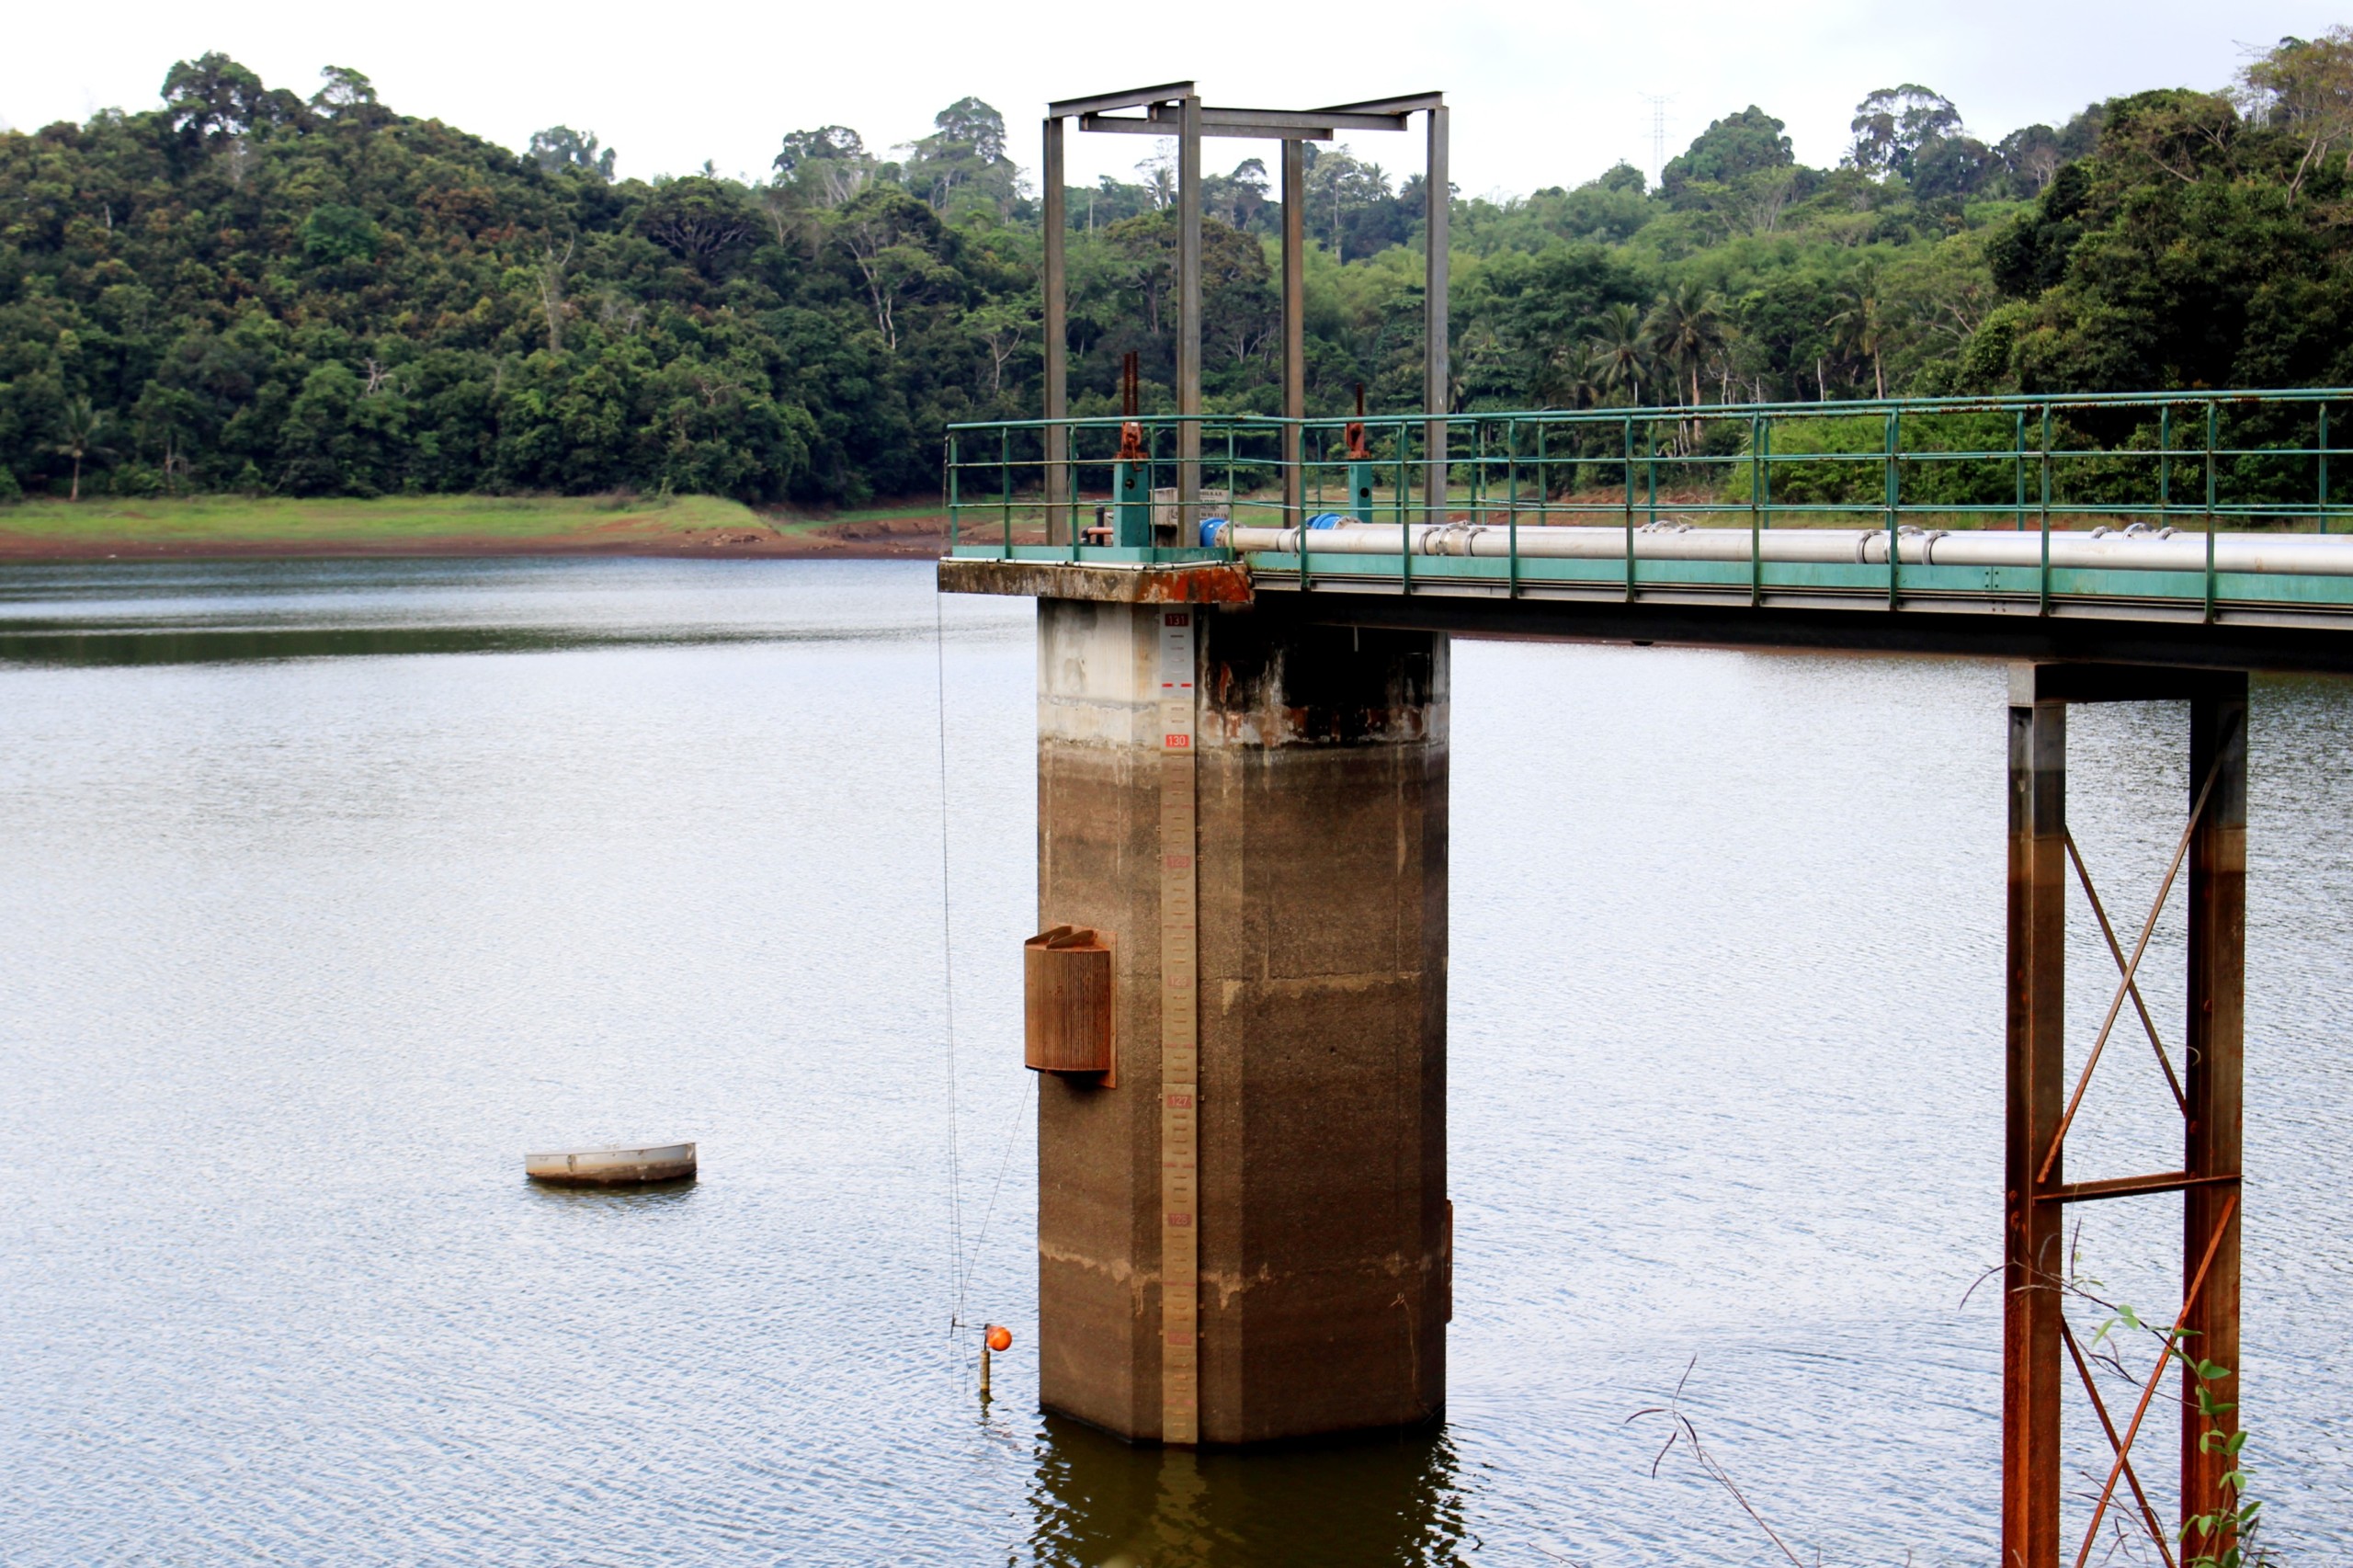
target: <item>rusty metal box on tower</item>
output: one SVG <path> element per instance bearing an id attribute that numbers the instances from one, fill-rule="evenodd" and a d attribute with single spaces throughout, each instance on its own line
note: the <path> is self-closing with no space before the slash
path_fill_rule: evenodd
<path id="1" fill-rule="evenodd" d="M 1094 929 L 1057 925 L 1025 943 L 1025 1065 L 1033 1070 L 1065 1074 L 1104 1074 L 1111 1071 L 1112 999 L 1110 950 Z"/>

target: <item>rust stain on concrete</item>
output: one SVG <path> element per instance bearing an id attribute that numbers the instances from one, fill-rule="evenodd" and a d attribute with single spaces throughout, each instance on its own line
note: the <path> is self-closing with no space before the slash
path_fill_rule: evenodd
<path id="1" fill-rule="evenodd" d="M 1247 605 L 1254 601 L 1254 593 L 1247 569 L 1233 562 L 1159 565 L 1100 564 L 948 557 L 939 562 L 938 578 L 939 592 L 1136 604 L 1200 604 Z"/>

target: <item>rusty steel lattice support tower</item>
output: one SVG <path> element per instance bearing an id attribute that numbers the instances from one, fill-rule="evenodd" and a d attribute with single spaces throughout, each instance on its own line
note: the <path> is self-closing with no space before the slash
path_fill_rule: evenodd
<path id="1" fill-rule="evenodd" d="M 2061 1562 L 2061 1402 L 2070 1361 L 2108 1436 L 2107 1475 L 2075 1562 L 2083 1562 L 2109 1507 L 2137 1514 L 2168 1562 L 2167 1530 L 2131 1461 L 2134 1442 L 2177 1347 L 2222 1369 L 2205 1383 L 2187 1367 L 2180 1370 L 2180 1521 L 2229 1509 L 2231 1457 L 2222 1445 L 2237 1430 L 2247 735 L 2245 675 L 2093 665 L 2015 665 L 2010 696 L 2002 1562 L 2016 1568 L 2052 1568 Z M 2065 710 L 2073 702 L 2188 699 L 2189 706 L 2190 813 L 2153 906 L 2128 955 L 2066 826 Z M 2184 1198 L 2183 1304 L 2128 1421 L 2120 1426 L 2104 1403 L 2066 1314 L 2072 1282 L 2062 1219 L 2068 1203 L 2177 1192 Z M 2064 1180 L 2063 1143 L 2093 1073 L 2128 1001 L 2147 1035 L 2185 1121 L 2185 1155 L 2179 1171 L 2072 1182 Z M 2063 1038 L 2065 905 L 2071 864 L 2120 976 L 2097 1037 L 2069 1085 Z M 2137 969 L 2184 861 L 2189 875 L 2186 1071 L 2177 1074 L 2139 989 Z M 2226 1531 L 2186 1541 L 2185 1551 L 2221 1553 L 2231 1542 Z"/>
<path id="2" fill-rule="evenodd" d="M 1175 355 L 1179 539 L 1193 539 L 1199 514 L 1201 325 L 1201 142 L 1211 136 L 1281 142 L 1283 413 L 1288 421 L 1305 418 L 1303 328 L 1305 142 L 1330 142 L 1341 131 L 1404 131 L 1415 112 L 1427 119 L 1425 367 L 1425 508 L 1433 517 L 1444 516 L 1447 477 L 1447 413 L 1450 398 L 1448 314 L 1449 114 L 1441 93 L 1424 93 L 1299 111 L 1206 107 L 1189 80 L 1051 103 L 1043 125 L 1042 278 L 1044 417 L 1050 422 L 1068 419 L 1065 122 L 1075 118 L 1082 131 L 1149 135 L 1177 140 L 1177 338 Z M 1049 423 L 1043 434 L 1047 542 L 1067 544 L 1076 499 L 1069 426 Z M 1304 511 L 1299 428 L 1293 424 L 1282 435 L 1286 515 L 1297 518 Z M 1141 117 L 1116 112 L 1144 109 Z"/>

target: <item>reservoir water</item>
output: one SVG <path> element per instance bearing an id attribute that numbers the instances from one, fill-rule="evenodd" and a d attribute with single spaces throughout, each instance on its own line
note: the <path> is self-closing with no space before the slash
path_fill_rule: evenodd
<path id="1" fill-rule="evenodd" d="M 1459 642 L 1454 660 L 1450 1122 L 1458 1268 L 1444 1427 L 1330 1450 L 1198 1457 L 1129 1449 L 1035 1410 L 1031 1078 L 1020 1067 L 1017 944 L 1035 926 L 1030 606 L 935 597 L 922 564 L 597 562 L 19 566 L 0 585 L 0 1561 L 63 1563 L 1761 1563 L 1786 1561 L 1750 1514 L 1643 1412 L 1675 1393 L 1724 1475 L 1803 1563 L 1981 1564 L 1994 1556 L 1998 1373 L 2000 1228 L 2005 681 L 1996 665 Z M 2250 846 L 2245 1413 L 2274 1546 L 2301 1564 L 2353 1551 L 2353 685 L 2286 679 L 2256 684 Z M 2187 804 L 2183 710 L 2109 708 L 2072 715 L 2071 817 L 2120 925 L 2147 907 Z M 2146 1045 L 2120 1032 L 2068 1152 L 2075 1176 L 2172 1168 L 2179 1126 Z M 2167 1318 L 2177 1301 L 2178 1200 L 2085 1205 L 2076 1256 L 2104 1294 Z M 526 1149 L 670 1138 L 700 1142 L 700 1183 L 637 1196 L 535 1190 L 520 1177 Z M 2088 1040 L 2114 971 L 2078 905 L 2069 1002 Z M 2178 1050 L 2179 903 L 2147 960 L 2161 1028 Z M 956 1316 L 1015 1328 L 984 1409 Z M 2105 1471 L 2097 1430 L 2075 1422 L 2067 1484 L 2075 1530 Z M 2150 1477 L 2170 1471 L 2171 1425 L 2143 1439 Z M 2154 1561 L 2127 1539 L 2095 1560 Z"/>

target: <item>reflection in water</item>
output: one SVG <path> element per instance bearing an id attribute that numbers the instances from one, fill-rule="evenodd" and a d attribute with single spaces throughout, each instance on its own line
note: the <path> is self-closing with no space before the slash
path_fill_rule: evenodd
<path id="1" fill-rule="evenodd" d="M 1078 1423 L 1048 1416 L 1036 1449 L 1031 1545 L 1037 1562 L 1082 1568 L 1201 1568 L 1305 1563 L 1452 1564 L 1466 1548 L 1454 1450 L 1442 1432 L 1381 1437 L 1336 1447 L 1232 1452 L 1137 1449 Z"/>
<path id="2" fill-rule="evenodd" d="M 682 1207 L 693 1199 L 699 1184 L 695 1177 L 689 1176 L 629 1187 L 571 1187 L 527 1180 L 524 1187 L 533 1198 L 556 1206 L 559 1211 L 574 1207 L 594 1211 L 615 1211 L 625 1214 L 661 1215 Z"/>
<path id="3" fill-rule="evenodd" d="M 19 568 L 0 574 L 0 664 L 78 667 L 149 666 L 345 657 L 374 657 L 873 640 L 930 633 L 935 621 L 912 597 L 890 607 L 847 586 L 861 574 L 805 571 L 784 577 L 744 572 L 742 562 L 607 562 L 581 571 L 581 562 L 526 559 L 478 562 L 240 562 Z"/>
<path id="4" fill-rule="evenodd" d="M 345 656 L 382 656 L 536 651 L 676 639 L 568 638 L 557 634 L 509 628 L 196 630 L 162 626 L 97 632 L 46 629 L 0 630 L 0 662 L 84 667 L 159 665 Z"/>

